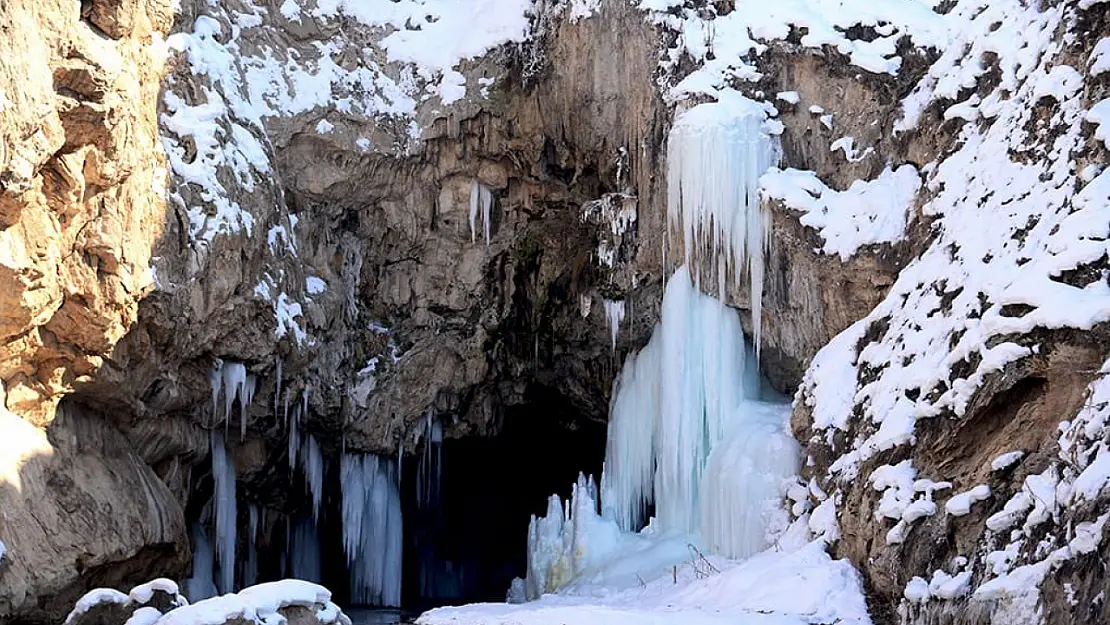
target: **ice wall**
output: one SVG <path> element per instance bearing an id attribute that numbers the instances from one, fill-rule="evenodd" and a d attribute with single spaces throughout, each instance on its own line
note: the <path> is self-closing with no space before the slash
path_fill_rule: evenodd
<path id="1" fill-rule="evenodd" d="M 744 337 L 736 311 L 697 290 L 685 266 L 677 270 L 666 286 L 660 322 L 645 349 L 629 357 L 615 385 L 611 403 L 605 465 L 600 495 L 602 514 L 597 513 L 598 493 L 591 480 L 580 479 L 565 507 L 553 496 L 546 517 L 533 520 L 529 530 L 529 561 L 525 592 L 530 597 L 587 579 L 627 580 L 631 571 L 642 577 L 693 556 L 684 550 L 690 545 L 704 545 L 709 552 L 735 558 L 748 557 L 768 546 L 768 521 L 779 514 L 783 483 L 797 472 L 799 446 L 785 430 L 790 406 L 784 401 L 764 401 L 754 351 Z M 640 532 L 651 504 L 656 512 L 647 530 Z"/>
<path id="2" fill-rule="evenodd" d="M 765 251 L 770 238 L 770 214 L 760 206 L 759 177 L 778 161 L 777 145 L 768 129 L 766 105 L 737 95 L 731 95 L 722 101 L 698 105 L 678 115 L 668 137 L 667 157 L 668 201 L 668 220 L 671 227 L 682 233 L 686 263 L 694 267 L 716 268 L 718 292 L 723 300 L 728 274 L 738 285 L 746 270 L 751 288 L 752 323 L 757 355 L 759 351 L 762 326 L 762 297 Z"/>
<path id="3" fill-rule="evenodd" d="M 398 483 L 398 468 L 394 459 L 378 457 L 372 454 L 344 454 L 341 458 L 341 470 L 343 542 L 351 574 L 351 601 L 356 604 L 390 606 L 400 606 L 403 528 Z"/>

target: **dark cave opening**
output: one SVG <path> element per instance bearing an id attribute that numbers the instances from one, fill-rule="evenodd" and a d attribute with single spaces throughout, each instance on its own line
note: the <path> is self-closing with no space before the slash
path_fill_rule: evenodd
<path id="1" fill-rule="evenodd" d="M 486 601 L 504 601 L 512 579 L 526 575 L 528 525 L 532 515 L 546 515 L 549 496 L 556 494 L 565 499 L 580 472 L 600 478 L 606 443 L 606 423 L 586 416 L 556 389 L 533 383 L 521 405 L 505 407 L 493 435 L 441 439 L 431 446 L 425 434 L 415 453 L 404 454 L 401 461 L 400 502 L 403 521 L 401 603 L 406 612 L 419 612 L 434 607 Z M 316 515 L 302 467 L 289 471 L 284 448 L 271 450 L 262 466 L 249 474 L 239 474 L 235 587 L 292 577 L 320 583 L 332 590 L 334 600 L 345 607 L 357 604 L 351 593 L 352 573 L 344 547 L 343 495 L 340 480 L 341 447 L 322 450 L 322 495 Z M 210 467 L 195 480 L 185 513 L 197 554 L 215 579 L 223 565 L 215 557 L 215 495 Z M 234 436 L 230 440 L 231 456 L 242 455 Z"/>
<path id="2" fill-rule="evenodd" d="M 564 397 L 552 389 L 533 388 L 527 403 L 506 409 L 497 435 L 444 440 L 440 454 L 442 469 L 437 504 L 419 506 L 420 469 L 425 457 L 422 453 L 405 460 L 402 493 L 405 519 L 403 601 L 406 607 L 421 610 L 436 606 L 488 601 L 503 601 L 513 578 L 525 576 L 528 525 L 531 515 L 545 515 L 550 494 L 567 497 L 580 471 L 600 478 L 606 439 L 606 424 L 583 418 Z"/>

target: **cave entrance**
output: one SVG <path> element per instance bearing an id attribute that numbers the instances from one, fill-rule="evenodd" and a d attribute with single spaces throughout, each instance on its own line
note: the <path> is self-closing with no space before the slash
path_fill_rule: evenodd
<path id="1" fill-rule="evenodd" d="M 421 610 L 438 606 L 487 601 L 504 601 L 513 577 L 525 577 L 528 527 L 531 515 L 544 516 L 552 492 L 566 499 L 580 471 L 600 478 L 606 443 L 606 423 L 584 417 L 555 389 L 537 387 L 529 390 L 525 404 L 506 408 L 495 436 L 447 439 L 404 461 L 402 493 L 405 517 L 403 602 L 406 607 Z M 440 465 L 438 484 L 432 484 L 435 463 Z"/>

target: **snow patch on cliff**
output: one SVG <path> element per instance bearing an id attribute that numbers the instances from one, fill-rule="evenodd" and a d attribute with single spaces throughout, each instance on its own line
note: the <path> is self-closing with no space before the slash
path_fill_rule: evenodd
<path id="1" fill-rule="evenodd" d="M 921 182 L 917 169 L 910 165 L 904 165 L 896 169 L 887 168 L 874 181 L 856 181 L 845 191 L 836 191 L 824 185 L 814 172 L 792 169 L 780 170 L 774 167 L 760 179 L 761 192 L 764 198 L 781 200 L 787 208 L 803 212 L 800 223 L 817 229 L 825 242 L 822 251 L 827 254 L 838 254 L 842 261 L 857 253 L 861 247 L 871 244 L 897 242 L 903 238 Z"/>

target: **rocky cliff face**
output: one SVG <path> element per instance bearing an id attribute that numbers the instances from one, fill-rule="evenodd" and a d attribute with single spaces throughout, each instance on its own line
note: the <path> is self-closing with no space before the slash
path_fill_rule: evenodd
<path id="1" fill-rule="evenodd" d="M 763 365 L 774 387 L 798 394 L 793 429 L 812 460 L 804 469 L 813 505 L 835 506 L 841 538 L 833 547 L 860 565 L 875 595 L 876 620 L 932 622 L 987 587 L 976 618 L 1002 620 L 1017 594 L 991 590 L 989 582 L 1033 565 L 1074 575 L 1043 587 L 1047 616 L 1081 623 L 1097 593 L 1096 548 L 1074 544 L 1077 523 L 1101 537 L 1103 500 L 1064 493 L 1100 452 L 1099 379 L 1107 351 L 1102 319 L 1106 233 L 1088 225 L 1107 213 L 1105 129 L 1088 111 L 1109 95 L 1096 44 L 1109 34 L 1099 1 L 983 8 L 968 1 L 925 10 L 777 21 L 729 2 L 506 2 L 496 21 L 468 40 L 465 16 L 412 2 L 388 3 L 368 12 L 351 3 L 235 0 L 218 4 L 135 2 L 8 3 L 0 11 L 0 221 L 0 380 L 26 442 L 2 467 L 0 536 L 10 551 L 0 562 L 0 616 L 48 620 L 88 586 L 184 572 L 186 508 L 202 506 L 210 431 L 232 416 L 213 401 L 210 373 L 219 362 L 244 363 L 258 390 L 230 443 L 246 497 L 287 511 L 287 407 L 307 401 L 307 427 L 329 451 L 414 449 L 427 411 L 445 416 L 448 437 L 496 434 L 506 408 L 555 399 L 575 419 L 603 420 L 622 356 L 644 344 L 656 319 L 663 278 L 685 251 L 668 232 L 666 138 L 674 110 L 736 91 L 774 106 L 783 159 L 764 184 L 771 229 L 762 311 Z M 963 515 L 942 510 L 953 495 L 986 484 L 992 495 Z M 728 282 L 726 296 L 752 328 L 750 288 Z M 1020 290 L 1048 280 L 1071 311 L 1055 311 L 1050 290 Z M 994 471 L 991 462 L 1008 451 L 1024 451 L 1023 460 Z M 86 525 L 54 534 L 64 511 Z M 1072 433 L 1057 441 L 1060 421 L 1072 421 Z M 1015 45 L 1027 32 L 1040 33 L 1035 44 Z"/>

